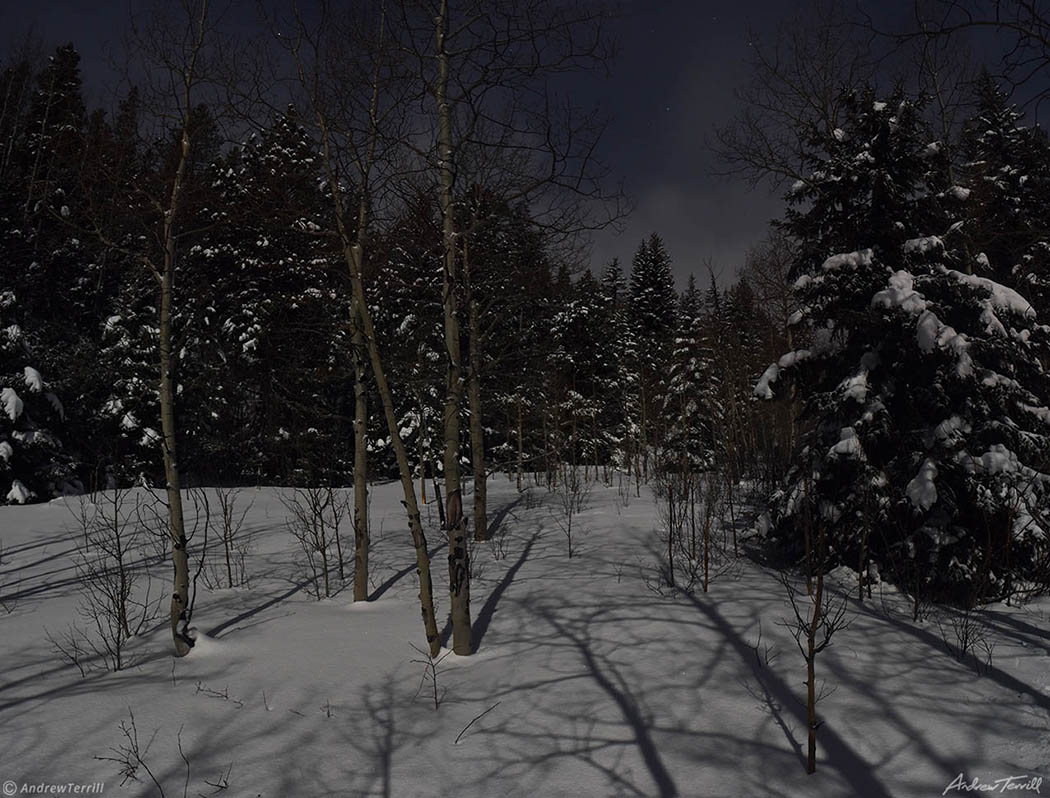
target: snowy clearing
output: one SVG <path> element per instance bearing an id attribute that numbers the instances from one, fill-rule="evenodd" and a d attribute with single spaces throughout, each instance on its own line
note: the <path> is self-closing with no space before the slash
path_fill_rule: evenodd
<path id="1" fill-rule="evenodd" d="M 246 561 L 250 590 L 199 590 L 193 624 L 204 634 L 189 657 L 174 661 L 165 620 L 129 645 L 131 666 L 117 673 L 88 665 L 86 677 L 56 656 L 44 632 L 60 633 L 74 618 L 78 584 L 70 536 L 79 499 L 0 509 L 5 652 L 0 688 L 0 778 L 20 784 L 104 782 L 106 795 L 158 795 L 144 769 L 122 787 L 115 749 L 127 743 L 119 726 L 133 715 L 144 760 L 167 794 L 209 795 L 226 782 L 229 795 L 274 796 L 786 796 L 940 796 L 959 774 L 986 782 L 1022 774 L 1050 777 L 1050 602 L 1042 600 L 1021 608 L 994 605 L 978 617 L 992 659 L 951 657 L 944 645 L 956 622 L 942 611 L 913 624 L 907 599 L 879 584 L 871 601 L 848 601 L 852 622 L 817 661 L 817 675 L 834 692 L 819 704 L 818 773 L 805 776 L 804 662 L 783 622 L 790 611 L 776 574 L 744 557 L 712 583 L 709 594 L 663 596 L 653 590 L 660 550 L 655 502 L 645 487 L 640 497 L 598 484 L 577 519 L 571 560 L 558 521 L 558 496 L 534 485 L 523 495 L 502 477 L 489 485 L 497 542 L 476 547 L 472 608 L 477 654 L 468 658 L 449 654 L 437 663 L 437 701 L 426 672 L 412 553 L 395 483 L 373 486 L 373 601 L 353 606 L 348 589 L 320 602 L 302 591 L 300 553 L 287 529 L 281 489 L 245 489 L 241 495 L 254 545 Z M 444 555 L 433 504 L 426 506 L 440 620 L 448 611 Z M 166 592 L 169 565 L 153 567 L 155 586 Z M 828 581 L 850 590 L 850 572 L 840 569 Z"/>

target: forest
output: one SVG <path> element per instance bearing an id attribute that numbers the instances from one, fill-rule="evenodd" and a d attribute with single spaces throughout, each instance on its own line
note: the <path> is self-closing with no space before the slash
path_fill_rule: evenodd
<path id="1" fill-rule="evenodd" d="M 88 107 L 76 41 L 55 46 L 29 34 L 8 49 L 0 74 L 0 496 L 0 606 L 66 676 L 109 679 L 162 653 L 214 666 L 229 622 L 255 616 L 248 604 L 293 601 L 385 606 L 391 586 L 409 587 L 414 607 L 398 629 L 437 711 L 441 670 L 485 659 L 500 596 L 545 538 L 558 565 L 528 562 L 567 602 L 598 600 L 638 565 L 641 590 L 623 610 L 711 613 L 704 601 L 734 602 L 737 591 L 768 601 L 792 670 L 774 704 L 803 683 L 794 745 L 807 774 L 817 769 L 825 652 L 894 596 L 898 622 L 933 637 L 953 668 L 1030 697 L 1031 717 L 1050 728 L 1045 690 L 996 669 L 993 613 L 1036 612 L 1050 585 L 1050 138 L 1037 120 L 1050 80 L 1050 13 L 1022 0 L 921 2 L 903 27 L 860 16 L 847 3 L 809 3 L 756 51 L 738 115 L 706 136 L 725 173 L 781 193 L 784 209 L 741 264 L 716 264 L 669 250 L 658 229 L 607 264 L 591 261 L 590 235 L 623 224 L 633 203 L 601 149 L 607 118 L 572 101 L 572 83 L 616 67 L 612 4 L 588 0 L 371 0 L 259 6 L 251 25 L 234 24 L 214 0 L 179 0 L 133 18 L 105 107 Z M 695 795 L 663 765 L 636 704 L 618 698 L 653 784 L 587 759 L 597 794 Z M 153 770 L 132 713 L 117 747 L 95 758 L 153 795 L 189 790 L 191 766 L 180 735 L 169 774 Z M 31 606 L 55 584 L 24 557 L 45 527 L 67 559 L 63 609 L 41 631 Z M 540 590 L 534 610 L 613 698 L 629 683 L 595 663 L 583 628 L 553 615 Z M 879 794 L 831 724 L 827 762 L 847 775 L 819 794 Z M 759 621 L 757 642 L 738 645 L 761 675 L 776 658 Z M 498 689 L 456 721 L 479 736 Z M 922 783 L 938 791 L 968 765 L 951 758 Z M 1022 624 L 1046 661 L 1047 624 Z M 389 769 L 380 794 L 434 794 L 414 783 L 392 793 Z M 232 698 L 216 685 L 195 687 L 215 705 Z M 1050 773 L 1035 747 L 1023 770 Z M 964 48 L 975 31 L 988 59 Z M 1000 738 L 1036 736 L 1004 725 Z"/>

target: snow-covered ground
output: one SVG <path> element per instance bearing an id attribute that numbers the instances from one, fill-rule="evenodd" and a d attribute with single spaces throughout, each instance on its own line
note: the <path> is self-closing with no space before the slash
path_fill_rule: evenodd
<path id="1" fill-rule="evenodd" d="M 53 653 L 44 628 L 56 634 L 76 620 L 77 588 L 70 538 L 77 499 L 0 510 L 0 592 L 10 613 L 0 613 L 0 781 L 31 785 L 104 782 L 103 795 L 160 795 L 144 769 L 122 788 L 115 750 L 127 742 L 119 726 L 133 714 L 143 758 L 167 796 L 211 794 L 225 778 L 230 796 L 545 796 L 940 796 L 960 774 L 986 782 L 1021 775 L 1050 777 L 1050 601 L 1019 608 L 994 606 L 983 617 L 994 658 L 986 673 L 947 654 L 936 622 L 912 623 L 906 601 L 889 588 L 862 606 L 850 600 L 851 624 L 818 659 L 818 674 L 834 692 L 819 706 L 818 773 L 805 775 L 804 662 L 782 621 L 791 612 L 774 574 L 747 559 L 714 582 L 709 594 L 662 596 L 652 590 L 659 548 L 655 502 L 645 489 L 625 507 L 617 488 L 595 487 L 586 510 L 574 520 L 576 555 L 568 559 L 556 497 L 535 486 L 525 497 L 499 477 L 490 487 L 490 515 L 505 536 L 504 558 L 483 543 L 477 550 L 472 607 L 478 653 L 468 659 L 449 654 L 437 664 L 438 709 L 418 650 L 423 644 L 412 551 L 395 484 L 373 486 L 373 602 L 353 607 L 349 590 L 319 602 L 297 588 L 304 575 L 278 489 L 244 490 L 241 501 L 255 500 L 246 521 L 256 544 L 247 562 L 252 589 L 199 591 L 194 622 L 204 636 L 187 659 L 173 660 L 164 621 L 130 644 L 131 666 L 117 673 L 91 668 L 85 677 Z M 444 551 L 428 504 L 439 618 L 448 611 Z"/>

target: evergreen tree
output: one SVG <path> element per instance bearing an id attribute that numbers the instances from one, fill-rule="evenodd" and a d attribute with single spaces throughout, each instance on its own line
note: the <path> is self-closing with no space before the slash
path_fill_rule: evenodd
<path id="1" fill-rule="evenodd" d="M 22 329 L 16 324 L 9 324 L 16 301 L 14 293 L 7 291 L 0 294 L 0 414 L 0 498 L 9 503 L 25 503 L 34 499 L 42 500 L 80 489 L 71 460 L 64 452 L 58 436 L 58 429 L 64 417 L 64 408 L 56 395 L 50 391 L 39 370 L 34 367 L 32 353 Z"/>
<path id="2" fill-rule="evenodd" d="M 976 265 L 976 272 L 1021 291 L 1038 310 L 1050 312 L 1050 237 L 1046 233 L 1046 219 L 1050 211 L 1050 144 L 1042 128 L 1023 126 L 1021 113 L 1010 104 L 991 76 L 983 72 L 975 88 L 977 103 L 976 114 L 965 124 L 960 149 L 964 162 L 959 169 L 961 185 L 950 189 L 965 207 L 962 231 L 972 252 L 985 254 Z"/>
<path id="3" fill-rule="evenodd" d="M 339 484 L 347 481 L 349 427 L 348 335 L 345 322 L 348 299 L 329 238 L 321 234 L 327 217 L 326 198 L 320 189 L 313 143 L 290 110 L 261 134 L 209 168 L 216 206 L 211 228 L 192 245 L 184 259 L 180 311 L 177 319 L 182 355 L 180 374 L 183 392 L 182 433 L 186 441 L 184 461 L 189 469 L 224 480 L 278 479 L 299 484 Z"/>
<path id="4" fill-rule="evenodd" d="M 704 307 L 704 301 L 703 294 L 696 285 L 695 275 L 691 273 L 688 279 L 686 288 L 679 299 L 678 308 L 678 328 L 680 333 L 683 328 L 691 326 L 695 319 L 702 318 Z"/>
<path id="5" fill-rule="evenodd" d="M 692 298 L 688 291 L 683 297 L 681 321 L 672 356 L 664 412 L 668 425 L 665 443 L 667 465 L 672 468 L 693 471 L 709 470 L 715 465 L 716 455 L 715 430 L 720 420 L 717 398 L 719 380 L 715 375 L 712 353 L 706 336 L 703 314 L 697 301 L 698 293 L 691 278 Z"/>
<path id="6" fill-rule="evenodd" d="M 678 300 L 674 285 L 670 258 L 659 235 L 654 233 L 639 245 L 632 262 L 630 290 L 633 317 L 639 338 L 654 346 L 653 358 L 657 361 L 668 354 L 666 350 L 676 328 L 676 312 Z"/>
<path id="7" fill-rule="evenodd" d="M 662 411 L 664 403 L 666 368 L 671 354 L 677 319 L 677 295 L 670 266 L 670 259 L 659 236 L 655 233 L 641 243 L 633 259 L 630 286 L 632 321 L 638 346 L 638 408 L 643 475 L 647 476 L 651 456 L 656 454 L 654 447 L 662 441 L 665 426 Z"/>
<path id="8" fill-rule="evenodd" d="M 968 601 L 1009 593 L 1021 580 L 1038 578 L 1039 543 L 1046 528 L 1046 415 L 1047 379 L 1033 341 L 1038 336 L 1031 305 L 1008 287 L 969 273 L 972 256 L 946 214 L 939 216 L 924 161 L 929 152 L 915 106 L 898 94 L 883 103 L 868 92 L 852 97 L 847 124 L 831 133 L 807 183 L 793 191 L 786 229 L 798 238 L 802 254 L 794 273 L 802 309 L 797 318 L 812 332 L 812 349 L 787 354 L 766 370 L 755 391 L 762 397 L 791 381 L 801 392 L 807 429 L 785 490 L 777 497 L 778 534 L 799 549 L 815 524 L 822 525 L 835 555 L 854 568 L 869 556 L 898 581 L 917 592 Z M 948 230 L 944 238 L 927 234 Z"/>

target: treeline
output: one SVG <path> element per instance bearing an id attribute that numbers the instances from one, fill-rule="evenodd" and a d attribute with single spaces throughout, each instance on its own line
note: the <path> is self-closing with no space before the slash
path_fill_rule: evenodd
<path id="1" fill-rule="evenodd" d="M 801 84 L 822 102 L 763 106 L 787 117 L 746 117 L 722 139 L 731 161 L 789 182 L 786 211 L 726 291 L 707 273 L 676 292 L 669 255 L 657 233 L 640 243 L 627 272 L 618 262 L 589 266 L 574 245 L 585 231 L 620 218 L 619 199 L 595 153 L 602 125 L 553 95 L 554 75 L 604 65 L 606 12 L 599 5 L 538 2 L 526 12 L 514 3 L 431 4 L 404 0 L 390 17 L 381 2 L 346 16 L 274 20 L 274 59 L 237 77 L 205 6 L 187 3 L 182 21 L 158 18 L 133 52 L 145 61 L 143 86 L 127 91 L 113 114 L 85 109 L 75 48 L 63 46 L 40 68 L 17 58 L 0 75 L 0 278 L 3 316 L 0 457 L 7 502 L 23 502 L 73 491 L 139 483 L 166 487 L 176 579 L 172 621 L 177 646 L 187 651 L 188 584 L 181 484 L 353 485 L 356 577 L 366 598 L 368 479 L 399 478 L 416 556 L 427 641 L 437 646 L 428 549 L 416 497 L 441 482 L 455 649 L 469 654 L 469 559 L 461 473 L 473 478 L 473 537 L 488 535 L 485 486 L 490 472 L 537 474 L 550 486 L 629 472 L 640 484 L 656 477 L 669 501 L 718 485 L 769 495 L 772 534 L 810 572 L 845 563 L 868 585 L 883 573 L 919 598 L 948 598 L 969 603 L 1050 585 L 1048 286 L 1050 148 L 988 76 L 952 84 L 968 98 L 953 110 L 902 83 L 885 93 L 854 70 L 831 91 Z M 755 146 L 761 140 L 787 142 L 783 151 Z M 292 103 L 273 107 L 285 83 Z"/>
<path id="2" fill-rule="evenodd" d="M 627 273 L 616 261 L 596 273 L 560 256 L 558 242 L 528 212 L 476 187 L 456 204 L 458 224 L 469 229 L 470 284 L 462 286 L 460 320 L 466 330 L 474 302 L 484 346 L 473 350 L 469 333 L 460 344 L 465 369 L 479 379 L 486 456 L 502 471 L 552 473 L 557 462 L 574 462 L 597 471 L 617 466 L 652 474 L 665 441 L 681 441 L 697 465 L 709 463 L 716 441 L 731 440 L 738 471 L 751 472 L 758 448 L 773 445 L 751 422 L 750 383 L 781 342 L 746 279 L 724 293 L 713 285 L 676 292 L 669 254 L 656 233 L 640 244 Z M 114 119 L 84 110 L 76 50 L 63 45 L 37 76 L 21 65 L 4 71 L 0 91 L 30 98 L 4 123 L 5 149 L 13 154 L 3 173 L 3 280 L 9 291 L 5 316 L 9 331 L 8 391 L 34 406 L 9 419 L 8 488 L 43 499 L 70 490 L 163 481 L 157 389 L 157 279 L 117 243 L 137 229 L 132 183 L 163 182 L 174 139 L 147 146 L 137 137 L 141 100 L 133 91 Z M 193 232 L 181 236 L 172 347 L 177 351 L 177 414 L 182 468 L 192 481 L 207 484 L 348 485 L 353 479 L 354 372 L 348 321 L 350 289 L 332 225 L 316 143 L 292 108 L 237 146 L 225 148 L 209 110 L 198 107 L 195 154 L 185 178 L 194 195 L 184 214 Z M 441 296 L 442 239 L 439 208 L 420 190 L 375 237 L 364 273 L 408 459 L 416 476 L 440 474 L 445 368 Z M 373 380 L 368 381 L 370 476 L 387 479 L 398 474 Z M 697 423 L 681 421 L 690 396 L 703 389 L 706 398 L 688 409 Z M 459 453 L 470 467 L 470 434 L 465 426 Z M 43 379 L 30 385 L 19 372 L 29 363 Z M 123 193 L 104 180 L 122 170 Z M 98 231 L 96 209 L 104 204 L 107 230 Z"/>
<path id="3" fill-rule="evenodd" d="M 229 78 L 204 4 L 185 4 L 185 18 L 155 18 L 132 53 L 144 61 L 143 87 L 127 90 L 113 114 L 85 109 L 76 48 L 60 46 L 41 68 L 18 59 L 2 73 L 0 212 L 5 326 L 3 462 L 6 499 L 18 503 L 130 483 L 165 487 L 175 572 L 172 627 L 178 653 L 189 650 L 190 579 L 181 487 L 194 484 L 354 485 L 355 598 L 367 598 L 367 483 L 376 478 L 399 477 L 416 557 L 427 642 L 438 645 L 427 543 L 419 517 L 417 493 L 440 487 L 449 559 L 454 648 L 469 654 L 469 567 L 461 471 L 473 478 L 473 537 L 487 537 L 485 486 L 489 470 L 540 474 L 554 487 L 568 468 L 592 480 L 618 466 L 646 479 L 657 472 L 668 440 L 684 447 L 693 466 L 711 468 L 715 450 L 729 450 L 738 474 L 758 462 L 748 389 L 768 354 L 746 330 L 767 322 L 747 288 L 675 291 L 668 255 L 656 234 L 640 245 L 628 277 L 616 263 L 592 271 L 580 260 L 579 235 L 619 217 L 619 194 L 603 189 L 605 168 L 593 158 L 600 125 L 557 105 L 544 76 L 603 63 L 605 11 L 598 6 L 464 4 L 433 17 L 426 3 L 404 2 L 400 19 L 387 16 L 381 3 L 358 18 L 285 19 L 297 37 L 268 64 L 294 80 L 293 102 L 278 109 L 258 100 L 280 92 Z M 469 12 L 501 25 L 451 28 L 448 17 Z M 723 358 L 707 354 L 716 339 Z"/>

